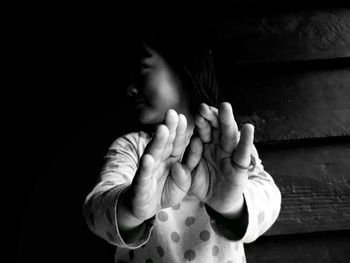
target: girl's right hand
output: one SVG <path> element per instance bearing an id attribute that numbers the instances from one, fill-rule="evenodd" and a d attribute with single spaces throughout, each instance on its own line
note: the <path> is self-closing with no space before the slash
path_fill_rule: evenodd
<path id="1" fill-rule="evenodd" d="M 158 126 L 154 136 L 147 146 L 143 155 L 140 161 L 139 167 L 133 180 L 130 186 L 124 190 L 120 197 L 120 201 L 118 205 L 118 222 L 119 228 L 123 231 L 131 230 L 142 224 L 146 220 L 152 217 L 161 209 L 175 205 L 181 202 L 186 195 L 191 185 L 191 171 L 184 165 L 180 164 L 182 156 L 187 145 L 186 131 L 187 129 L 187 121 L 185 116 L 181 114 L 178 115 L 174 110 L 169 110 L 165 116 L 165 123 Z"/>

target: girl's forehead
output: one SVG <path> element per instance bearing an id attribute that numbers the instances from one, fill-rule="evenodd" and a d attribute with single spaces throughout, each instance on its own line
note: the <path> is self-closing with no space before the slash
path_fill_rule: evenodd
<path id="1" fill-rule="evenodd" d="M 153 66 L 161 64 L 163 64 L 165 61 L 164 57 L 155 49 L 146 44 L 143 44 L 139 51 L 135 54 L 134 61 L 137 66 Z"/>
<path id="2" fill-rule="evenodd" d="M 128 50 L 130 61 L 133 63 L 137 63 L 141 60 L 145 58 L 150 57 L 152 56 L 154 52 L 153 50 L 151 51 L 146 44 L 142 43 L 135 43 L 129 47 Z"/>

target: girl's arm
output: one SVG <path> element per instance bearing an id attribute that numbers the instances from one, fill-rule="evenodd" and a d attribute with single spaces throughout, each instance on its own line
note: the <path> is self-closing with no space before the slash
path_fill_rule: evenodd
<path id="1" fill-rule="evenodd" d="M 278 217 L 281 205 L 281 194 L 273 179 L 264 169 L 255 147 L 254 146 L 252 156 L 253 160 L 253 164 L 248 171 L 248 181 L 245 189 L 243 193 L 244 201 L 244 207 L 243 212 L 239 218 L 233 220 L 225 218 L 216 213 L 209 207 L 207 207 L 208 214 L 211 216 L 211 223 L 213 228 L 216 233 L 225 238 L 231 240 L 240 240 L 245 243 L 249 243 L 254 241 L 271 227 Z"/>
<path id="2" fill-rule="evenodd" d="M 202 146 L 198 147 L 198 154 L 202 156 L 200 161 L 192 174 L 192 182 L 191 191 L 198 197 L 205 202 L 208 213 L 212 220 L 214 231 L 228 239 L 235 240 L 243 239 L 244 242 L 250 242 L 254 240 L 268 229 L 276 219 L 279 213 L 281 200 L 281 195 L 271 176 L 265 172 L 253 143 L 254 139 L 254 127 L 250 124 L 245 124 L 240 132 L 234 118 L 232 107 L 229 103 L 222 103 L 218 109 L 202 103 L 195 121 L 197 132 L 202 142 Z"/>
<path id="3" fill-rule="evenodd" d="M 129 242 L 122 237 L 118 224 L 118 206 L 121 194 L 131 183 L 138 167 L 139 154 L 137 150 L 139 142 L 139 137 L 138 133 L 131 133 L 117 139 L 110 148 L 106 156 L 106 162 L 96 185 L 86 198 L 83 207 L 83 213 L 86 220 L 87 224 L 91 231 L 108 242 L 116 246 L 132 248 L 140 246 L 147 242 L 150 235 L 153 224 L 153 220 L 149 220 L 138 229 L 137 234 L 133 235 L 134 242 Z"/>
<path id="4" fill-rule="evenodd" d="M 89 226 L 92 231 L 109 242 L 121 247 L 136 248 L 142 246 L 149 238 L 155 216 L 161 209 L 176 205 L 182 201 L 191 185 L 191 171 L 185 166 L 179 163 L 187 145 L 186 131 L 187 127 L 187 121 L 184 115 L 178 114 L 173 110 L 168 110 L 165 116 L 164 124 L 158 126 L 152 139 L 141 146 L 137 136 L 125 136 L 117 140 L 115 144 L 111 147 L 106 166 L 101 175 L 100 181 L 88 196 L 84 206 L 84 213 Z"/>

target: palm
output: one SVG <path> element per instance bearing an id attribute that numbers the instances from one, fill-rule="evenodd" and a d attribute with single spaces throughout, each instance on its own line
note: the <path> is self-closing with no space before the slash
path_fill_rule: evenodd
<path id="1" fill-rule="evenodd" d="M 239 166 L 248 166 L 250 163 L 250 158 L 253 140 L 253 131 L 250 125 L 246 125 L 242 130 L 242 138 L 241 138 L 234 120 L 231 108 L 228 103 L 221 106 L 218 113 L 216 109 L 201 105 L 201 116 L 197 117 L 196 121 L 196 125 L 202 145 L 202 157 L 199 163 L 193 172 L 192 186 L 190 191 L 217 211 L 224 213 L 230 210 L 234 201 L 241 197 L 247 181 L 247 171 Z"/>
<path id="2" fill-rule="evenodd" d="M 189 172 L 183 173 L 183 169 L 180 164 L 181 157 L 186 147 L 186 130 L 187 126 L 186 119 L 183 115 L 177 115 L 175 111 L 171 110 L 167 112 L 164 125 L 160 125 L 157 130 L 155 135 L 151 141 L 147 146 L 140 162 L 140 166 L 129 189 L 130 205 L 130 211 L 133 216 L 141 220 L 145 220 L 156 214 L 160 209 L 175 205 L 181 202 L 189 189 L 191 180 Z"/>
<path id="3" fill-rule="evenodd" d="M 139 188 L 138 192 L 135 192 L 135 196 L 132 203 L 133 211 L 134 215 L 138 218 L 147 219 L 151 217 L 157 213 L 160 209 L 172 206 L 177 204 L 181 202 L 184 196 L 183 191 L 175 182 L 173 178 L 169 175 L 171 172 L 170 167 L 180 161 L 173 158 L 169 158 L 157 168 L 149 178 L 149 182 L 145 185 Z"/>
<path id="4" fill-rule="evenodd" d="M 221 210 L 228 210 L 231 204 L 232 199 L 236 199 L 242 193 L 246 183 L 246 174 L 243 172 L 236 169 L 230 160 L 232 157 L 227 155 L 221 148 L 219 144 L 214 142 L 204 145 L 201 163 L 194 172 L 194 180 L 193 184 L 195 184 L 197 179 L 203 187 L 193 190 L 195 195 L 212 207 L 221 207 Z"/>

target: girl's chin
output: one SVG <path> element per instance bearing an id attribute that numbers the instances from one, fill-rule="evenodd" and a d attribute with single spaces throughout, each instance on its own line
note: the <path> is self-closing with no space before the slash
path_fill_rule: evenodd
<path id="1" fill-rule="evenodd" d="M 154 112 L 149 111 L 145 110 L 146 111 L 141 111 L 137 112 L 138 121 L 142 124 L 145 125 L 154 125 L 159 124 L 163 122 L 163 118 L 159 116 L 161 115 Z"/>

